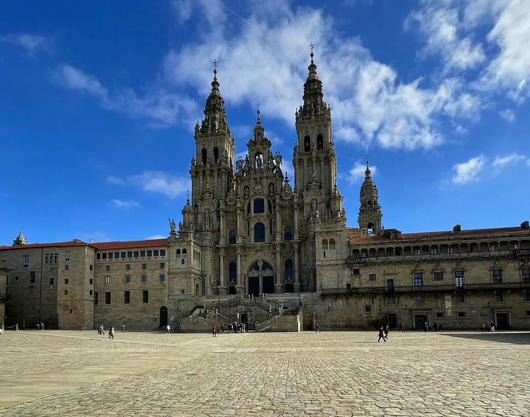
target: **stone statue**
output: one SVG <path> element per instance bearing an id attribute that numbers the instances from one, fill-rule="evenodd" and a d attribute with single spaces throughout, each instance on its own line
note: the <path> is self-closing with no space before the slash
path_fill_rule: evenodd
<path id="1" fill-rule="evenodd" d="M 176 224 L 174 220 L 174 218 L 172 221 L 169 217 L 168 219 L 171 233 L 174 233 L 176 228 Z"/>

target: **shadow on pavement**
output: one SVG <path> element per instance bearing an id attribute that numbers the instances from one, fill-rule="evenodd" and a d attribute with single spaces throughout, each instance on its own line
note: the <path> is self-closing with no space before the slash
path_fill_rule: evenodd
<path id="1" fill-rule="evenodd" d="M 448 337 L 461 338 L 470 339 L 480 341 L 490 341 L 502 343 L 521 344 L 530 344 L 530 333 L 528 332 L 515 333 L 511 332 L 510 333 L 496 332 L 479 332 L 477 333 L 440 333 L 440 335 Z"/>

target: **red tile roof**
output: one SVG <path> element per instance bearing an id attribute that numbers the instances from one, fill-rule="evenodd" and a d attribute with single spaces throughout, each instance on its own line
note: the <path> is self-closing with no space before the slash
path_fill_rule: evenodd
<path id="1" fill-rule="evenodd" d="M 390 242 L 415 241 L 422 240 L 455 240 L 477 238 L 485 238 L 489 237 L 493 238 L 515 236 L 519 235 L 530 238 L 530 230 L 519 227 L 507 227 L 503 228 L 477 229 L 462 230 L 457 232 L 451 231 L 440 231 L 413 233 L 402 233 L 400 238 L 392 238 L 382 235 L 375 235 L 360 237 L 355 237 L 348 239 L 352 243 L 367 243 Z"/>
<path id="2" fill-rule="evenodd" d="M 78 240 L 74 241 L 53 243 L 46 243 L 42 244 L 38 243 L 16 246 L 0 246 L 0 250 L 23 250 L 33 248 L 60 247 L 88 246 L 99 250 L 125 249 L 167 246 L 167 239 L 150 239 L 152 240 L 128 241 L 102 242 L 94 243 L 86 243 Z"/>

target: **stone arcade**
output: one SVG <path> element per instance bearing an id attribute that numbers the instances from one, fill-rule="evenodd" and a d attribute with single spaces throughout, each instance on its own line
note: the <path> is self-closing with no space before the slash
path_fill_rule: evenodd
<path id="1" fill-rule="evenodd" d="M 257 323 L 258 329 L 283 330 L 311 329 L 317 321 L 324 328 L 370 327 L 384 322 L 394 327 L 401 321 L 406 329 L 423 327 L 424 323 L 441 323 L 446 328 L 477 328 L 486 320 L 496 322 L 500 328 L 530 328 L 530 228 L 527 220 L 518 227 L 464 231 L 458 224 L 452 231 L 403 234 L 398 230 L 382 228 L 382 212 L 368 163 L 360 193 L 359 228 L 347 228 L 342 195 L 336 185 L 336 155 L 332 136 L 331 109 L 323 100 L 323 90 L 312 53 L 303 95 L 303 103 L 295 113 L 297 140 L 293 153 L 294 189 L 282 168 L 282 155 L 273 152 L 258 112 L 253 137 L 247 143 L 246 156 L 235 161 L 235 142 L 228 125 L 216 69 L 202 122 L 195 126 L 196 155 L 191 160 L 191 196 L 182 210 L 182 222 L 171 220 L 168 239 L 128 242 L 85 243 L 80 241 L 28 245 L 21 232 L 12 246 L 0 246 L 0 265 L 8 270 L 6 315 L 8 324 L 31 326 L 41 321 L 52 327 L 72 329 L 100 324 L 126 325 L 130 329 L 154 329 L 169 323 L 179 330 L 206 330 L 211 324 L 238 321 Z"/>

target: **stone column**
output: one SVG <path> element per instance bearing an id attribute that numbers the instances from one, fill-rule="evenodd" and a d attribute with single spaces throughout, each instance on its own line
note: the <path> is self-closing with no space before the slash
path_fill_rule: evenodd
<path id="1" fill-rule="evenodd" d="M 281 241 L 282 239 L 282 230 L 280 210 L 279 204 L 275 209 L 276 211 L 276 241 Z"/>
<path id="2" fill-rule="evenodd" d="M 239 247 L 237 250 L 237 277 L 236 292 L 239 294 L 243 293 L 245 291 L 243 291 L 245 287 L 244 282 L 244 278 L 241 273 L 241 250 Z"/>
<path id="3" fill-rule="evenodd" d="M 294 285 L 294 289 L 295 293 L 300 291 L 299 272 L 299 253 L 298 244 L 295 244 L 294 263 L 294 276 L 295 280 Z"/>
<path id="4" fill-rule="evenodd" d="M 220 261 L 219 265 L 220 269 L 219 272 L 220 280 L 220 284 L 218 288 L 219 290 L 219 294 L 224 296 L 227 292 L 227 290 L 224 279 L 224 253 L 223 249 L 221 249 L 219 257 Z"/>
<path id="5" fill-rule="evenodd" d="M 293 235 L 294 240 L 298 240 L 299 238 L 299 231 L 298 212 L 298 205 L 296 204 L 295 203 L 293 208 L 294 214 L 294 237 Z"/>
<path id="6" fill-rule="evenodd" d="M 281 293 L 282 291 L 282 273 L 283 267 L 281 259 L 281 249 L 279 244 L 277 244 L 277 246 L 275 250 L 275 260 L 277 273 L 276 271 L 276 277 L 275 292 L 277 293 Z"/>

